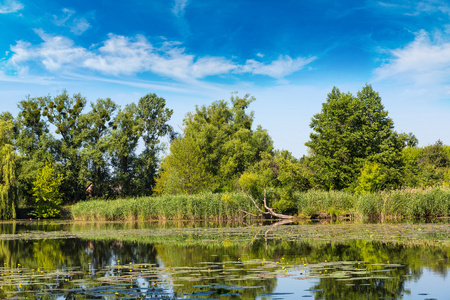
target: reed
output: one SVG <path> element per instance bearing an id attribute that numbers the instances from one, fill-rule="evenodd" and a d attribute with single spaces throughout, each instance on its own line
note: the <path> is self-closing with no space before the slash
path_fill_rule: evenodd
<path id="1" fill-rule="evenodd" d="M 93 200 L 81 202 L 74 205 L 71 210 L 73 218 L 79 220 L 162 220 L 175 219 L 179 220 L 200 219 L 205 220 L 218 219 L 232 219 L 241 218 L 243 214 L 230 207 L 221 200 L 222 194 L 205 193 L 196 195 L 184 195 L 153 197 L 148 197 L 132 198 L 112 200 Z M 252 203 L 239 193 L 229 194 L 233 199 L 233 203 L 235 203 L 237 208 L 256 213 Z"/>
<path id="2" fill-rule="evenodd" d="M 318 213 L 322 213 L 332 216 L 338 216 L 344 213 L 350 213 L 361 219 L 371 219 L 375 220 L 384 219 L 422 218 L 445 217 L 450 216 L 450 188 L 434 188 L 430 189 L 407 189 L 358 195 L 349 192 L 339 191 L 323 191 L 311 190 L 306 192 L 294 194 L 293 200 L 296 204 L 297 210 L 296 215 L 310 217 Z M 196 195 L 184 195 L 153 197 L 130 198 L 113 200 L 93 200 L 80 202 L 71 207 L 72 218 L 79 220 L 215 220 L 238 219 L 243 217 L 243 213 L 239 212 L 228 205 L 222 199 L 222 194 L 205 193 Z M 231 197 L 234 206 L 242 210 L 258 214 L 252 202 L 240 193 L 226 194 Z"/>

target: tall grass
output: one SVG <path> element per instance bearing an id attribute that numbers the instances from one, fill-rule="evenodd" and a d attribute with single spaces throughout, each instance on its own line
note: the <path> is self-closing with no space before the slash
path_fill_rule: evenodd
<path id="1" fill-rule="evenodd" d="M 232 219 L 244 216 L 236 210 L 230 207 L 221 200 L 222 194 L 205 193 L 197 195 L 184 195 L 153 197 L 147 197 L 111 200 L 95 200 L 80 202 L 74 205 L 71 211 L 74 219 L 85 220 L 156 220 L 177 219 L 181 220 L 196 219 Z M 255 208 L 251 202 L 239 193 L 230 194 L 239 209 L 255 213 Z"/>
<path id="2" fill-rule="evenodd" d="M 311 216 L 316 213 L 325 213 L 331 215 L 339 216 L 340 214 L 349 212 L 353 212 L 353 194 L 341 191 L 323 191 L 311 190 L 306 192 L 294 194 L 294 200 L 297 204 L 298 212 L 299 214 L 303 214 L 307 216 Z"/>
<path id="3" fill-rule="evenodd" d="M 386 192 L 373 193 L 361 195 L 340 191 L 320 191 L 312 190 L 302 193 L 296 193 L 293 200 L 296 204 L 297 210 L 296 214 L 310 217 L 317 213 L 338 216 L 343 213 L 351 213 L 362 219 L 389 219 L 445 217 L 450 215 L 450 189 L 435 188 L 426 190 L 414 189 L 408 189 Z M 186 195 L 136 198 L 112 200 L 94 200 L 76 203 L 72 208 L 71 212 L 74 219 L 85 220 L 202 220 L 218 220 L 242 218 L 244 214 L 230 207 L 222 199 L 222 194 L 206 193 L 192 196 Z M 253 213 L 258 214 L 252 202 L 241 193 L 230 194 L 237 208 Z"/>
<path id="4" fill-rule="evenodd" d="M 355 196 L 355 210 L 361 218 L 366 218 L 388 219 L 411 218 L 424 218 L 443 217 L 450 216 L 450 189 L 433 188 L 431 189 L 408 189 L 362 195 Z"/>

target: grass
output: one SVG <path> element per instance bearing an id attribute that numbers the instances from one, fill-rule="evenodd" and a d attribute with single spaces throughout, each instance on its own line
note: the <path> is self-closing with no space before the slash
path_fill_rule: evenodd
<path id="1" fill-rule="evenodd" d="M 406 189 L 387 192 L 380 192 L 360 195 L 342 191 L 321 191 L 311 190 L 306 192 L 294 194 L 293 200 L 296 204 L 298 216 L 311 217 L 318 213 L 330 216 L 338 216 L 345 213 L 354 215 L 361 219 L 377 220 L 410 218 L 414 219 L 440 217 L 450 217 L 450 189 L 442 188 L 434 188 L 432 189 Z M 197 195 L 185 195 L 133 198 L 113 200 L 92 200 L 76 203 L 71 209 L 71 214 L 75 220 L 214 220 L 237 219 L 241 218 L 245 215 L 226 204 L 222 199 L 222 194 L 205 193 Z M 229 194 L 235 207 L 253 213 L 258 213 L 250 200 L 240 193 Z"/>
<path id="2" fill-rule="evenodd" d="M 104 200 L 95 200 L 80 202 L 74 205 L 71 210 L 73 218 L 77 220 L 161 220 L 176 219 L 180 220 L 199 219 L 209 220 L 214 219 L 229 219 L 242 218 L 242 214 L 229 206 L 225 202 L 221 200 L 222 194 L 205 193 L 197 195 L 185 195 L 154 197 L 148 197 L 121 199 L 108 201 Z M 247 201 L 243 195 L 237 193 L 230 195 L 238 208 L 251 212 L 256 212 L 250 201 Z"/>

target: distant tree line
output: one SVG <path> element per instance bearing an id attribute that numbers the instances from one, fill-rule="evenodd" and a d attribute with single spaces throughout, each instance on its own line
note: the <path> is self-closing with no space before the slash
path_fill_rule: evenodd
<path id="1" fill-rule="evenodd" d="M 32 207 L 35 215 L 57 216 L 56 203 L 72 203 L 86 198 L 86 187 L 92 182 L 88 195 L 107 199 L 115 195 L 128 196 L 146 196 L 156 194 L 195 194 L 203 192 L 222 192 L 243 191 L 265 213 L 270 209 L 287 214 L 294 209 L 292 201 L 293 193 L 310 189 L 341 190 L 364 193 L 408 187 L 424 187 L 450 184 L 450 148 L 441 142 L 421 148 L 417 146 L 418 141 L 413 134 L 396 133 L 394 124 L 381 102 L 381 97 L 367 84 L 355 95 L 344 93 L 335 88 L 329 93 L 321 111 L 312 117 L 310 139 L 306 144 L 310 153 L 298 159 L 288 151 L 274 149 L 272 140 L 267 131 L 260 126 L 254 127 L 254 113 L 247 110 L 255 99 L 247 94 L 243 98 L 233 94 L 230 102 L 217 101 L 208 106 L 196 106 L 195 112 L 186 114 L 181 133 L 176 133 L 168 123 L 173 111 L 166 107 L 165 99 L 149 94 L 122 109 L 110 99 L 99 99 L 88 107 L 86 99 L 79 94 L 71 96 L 66 92 L 54 97 L 27 98 L 18 104 L 19 112 L 16 118 L 6 111 L 0 115 L 0 219 L 15 218 L 18 205 Z M 170 148 L 166 156 L 160 161 L 163 150 L 162 137 L 168 137 Z M 233 206 L 232 200 L 224 196 L 224 200 Z"/>

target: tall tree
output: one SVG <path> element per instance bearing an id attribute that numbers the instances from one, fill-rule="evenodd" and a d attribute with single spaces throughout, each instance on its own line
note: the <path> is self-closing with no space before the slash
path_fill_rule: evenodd
<path id="1" fill-rule="evenodd" d="M 14 150 L 13 141 L 13 124 L 12 120 L 8 120 L 7 115 L 3 115 L 0 119 L 0 219 L 11 219 L 16 217 L 16 195 L 15 191 L 16 179 L 16 166 L 17 156 Z"/>
<path id="2" fill-rule="evenodd" d="M 195 174 L 203 174 L 204 178 L 196 181 L 202 184 L 207 184 L 209 190 L 221 189 L 234 190 L 238 178 L 248 167 L 260 160 L 262 152 L 271 152 L 273 148 L 271 139 L 267 132 L 259 126 L 254 130 L 252 129 L 254 114 L 246 112 L 248 105 L 256 99 L 247 95 L 240 97 L 233 95 L 231 99 L 231 107 L 223 100 L 214 102 L 209 106 L 196 107 L 195 114 L 188 114 L 184 121 L 184 127 L 182 141 L 177 141 L 176 147 L 181 144 L 191 145 L 184 150 L 193 152 L 189 155 L 177 158 L 168 158 L 179 154 L 174 147 L 166 161 L 160 179 L 173 178 L 173 174 L 169 175 L 164 172 L 173 172 L 181 176 L 186 173 L 175 162 L 190 157 L 191 161 L 201 161 L 202 170 L 197 170 Z M 206 186 L 197 186 L 189 190 L 204 190 Z M 188 182 L 187 178 L 179 178 L 178 183 Z"/>
<path id="3" fill-rule="evenodd" d="M 366 161 L 378 163 L 384 167 L 391 176 L 387 176 L 393 185 L 398 183 L 402 164 L 401 157 L 401 150 L 405 144 L 405 135 L 399 135 L 394 130 L 394 124 L 381 102 L 381 98 L 378 93 L 374 91 L 370 85 L 366 85 L 362 90 L 357 93 L 356 97 L 349 93 L 341 93 L 336 87 L 327 95 L 327 100 L 322 106 L 322 110 L 312 118 L 310 125 L 313 131 L 310 135 L 310 141 L 304 144 L 309 148 L 312 155 L 310 158 L 316 184 L 326 189 L 341 189 L 350 187 L 355 181 Z"/>
<path id="4" fill-rule="evenodd" d="M 127 105 L 124 109 L 119 111 L 117 116 L 114 121 L 112 134 L 109 140 L 109 149 L 111 157 L 111 161 L 114 171 L 114 176 L 113 180 L 115 189 L 126 195 L 134 194 L 133 184 L 136 177 L 136 167 L 137 156 L 136 151 L 143 129 L 140 123 L 137 119 L 137 106 L 133 103 Z"/>
<path id="5" fill-rule="evenodd" d="M 57 159 L 62 165 L 63 171 L 58 173 L 63 173 L 64 178 L 62 189 L 66 199 L 70 201 L 77 201 L 83 197 L 86 183 L 86 178 L 83 177 L 82 168 L 82 160 L 80 150 L 83 142 L 82 133 L 83 129 L 80 123 L 82 112 L 86 104 L 86 99 L 79 94 L 75 94 L 71 98 L 65 90 L 63 93 L 49 100 L 44 110 L 43 115 L 47 117 L 49 122 L 56 127 L 55 133 L 61 136 L 61 140 L 58 141 L 57 148 Z"/>
<path id="6" fill-rule="evenodd" d="M 137 108 L 137 121 L 142 125 L 142 137 L 145 148 L 139 157 L 138 170 L 138 180 L 137 185 L 138 193 L 144 195 L 151 195 L 155 182 L 155 176 L 157 175 L 159 154 L 163 148 L 163 146 L 160 141 L 161 138 L 172 132 L 172 128 L 168 123 L 173 113 L 173 110 L 166 108 L 166 102 L 164 98 L 159 97 L 155 94 L 147 94 L 139 100 Z"/>
<path id="7" fill-rule="evenodd" d="M 115 113 L 118 108 L 116 104 L 109 98 L 105 99 L 98 99 L 95 103 L 91 103 L 91 111 L 85 114 L 81 117 L 80 124 L 82 128 L 83 144 L 82 156 L 85 167 L 85 177 L 94 184 L 93 194 L 97 196 L 101 196 L 105 194 L 107 190 L 110 177 L 110 170 L 108 149 L 115 117 Z"/>
<path id="8" fill-rule="evenodd" d="M 55 139 L 49 132 L 49 123 L 44 119 L 43 112 L 47 104 L 50 100 L 50 97 L 44 97 L 32 98 L 28 97 L 24 100 L 20 101 L 18 105 L 19 113 L 15 121 L 16 133 L 15 144 L 20 156 L 18 171 L 18 178 L 20 185 L 21 196 L 27 199 L 29 204 L 31 204 L 31 195 L 32 183 L 35 179 L 38 171 L 44 166 L 45 162 L 53 162 L 55 158 Z"/>

